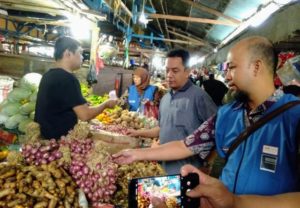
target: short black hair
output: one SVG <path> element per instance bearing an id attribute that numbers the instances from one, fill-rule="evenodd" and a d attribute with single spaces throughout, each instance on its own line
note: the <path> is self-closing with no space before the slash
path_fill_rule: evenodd
<path id="1" fill-rule="evenodd" d="M 300 97 L 300 87 L 295 85 L 289 85 L 287 86 L 283 86 L 283 89 L 284 93 L 288 94 L 292 94 L 298 97 Z"/>
<path id="2" fill-rule="evenodd" d="M 190 57 L 190 55 L 188 51 L 181 49 L 177 49 L 173 50 L 169 52 L 168 51 L 167 58 L 169 58 L 178 57 L 182 59 L 182 62 L 185 68 L 189 68 L 188 64 Z"/>
<path id="3" fill-rule="evenodd" d="M 63 57 L 63 53 L 67 50 L 71 51 L 71 52 L 75 53 L 78 48 L 80 47 L 80 43 L 76 40 L 70 37 L 64 36 L 59 38 L 56 41 L 54 49 L 54 57 L 56 61 L 62 59 Z"/>

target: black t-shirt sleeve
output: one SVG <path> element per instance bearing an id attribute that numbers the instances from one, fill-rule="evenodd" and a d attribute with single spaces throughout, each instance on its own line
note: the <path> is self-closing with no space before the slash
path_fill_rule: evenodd
<path id="1" fill-rule="evenodd" d="M 87 102 L 83 97 L 80 89 L 80 85 L 78 80 L 74 77 L 67 79 L 64 83 L 64 85 L 62 90 L 64 91 L 63 103 L 65 103 L 66 107 L 73 108 L 73 107 L 87 103 Z"/>

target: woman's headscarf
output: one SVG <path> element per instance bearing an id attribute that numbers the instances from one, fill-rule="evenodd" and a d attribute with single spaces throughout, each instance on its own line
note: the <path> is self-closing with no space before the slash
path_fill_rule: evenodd
<path id="1" fill-rule="evenodd" d="M 146 87 L 149 85 L 150 81 L 150 75 L 148 71 L 145 69 L 140 67 L 138 68 L 134 71 L 134 75 L 138 76 L 141 78 L 141 82 L 137 87 L 136 85 L 139 94 L 142 94 Z"/>

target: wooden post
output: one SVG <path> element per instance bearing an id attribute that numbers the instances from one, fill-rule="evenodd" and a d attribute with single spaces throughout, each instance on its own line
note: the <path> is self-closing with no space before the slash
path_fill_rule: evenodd
<path id="1" fill-rule="evenodd" d="M 92 29 L 91 45 L 90 56 L 90 64 L 93 59 L 94 62 L 95 63 L 97 48 L 99 37 L 100 28 L 95 24 Z"/>

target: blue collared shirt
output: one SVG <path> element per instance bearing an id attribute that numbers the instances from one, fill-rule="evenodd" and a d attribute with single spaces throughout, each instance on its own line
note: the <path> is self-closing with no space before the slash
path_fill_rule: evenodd
<path id="1" fill-rule="evenodd" d="M 210 152 L 210 151 L 215 145 L 215 124 L 217 116 L 218 115 L 214 115 L 197 128 L 193 133 L 185 138 L 184 143 L 194 154 L 198 154 L 202 159 L 206 158 Z M 244 117 L 246 126 L 248 126 L 259 119 L 267 109 L 268 109 L 284 95 L 283 91 L 281 89 L 277 89 L 269 98 L 255 109 L 251 111 L 247 104 L 248 103 L 237 102 L 234 107 L 235 111 L 236 110 L 243 108 L 245 115 Z"/>
<path id="2" fill-rule="evenodd" d="M 189 135 L 206 120 L 214 114 L 216 113 L 217 107 L 207 93 L 198 86 L 193 85 L 191 81 L 187 81 L 187 83 L 180 89 L 175 92 L 171 90 L 171 91 L 164 96 L 161 101 L 159 110 L 160 142 L 162 144 L 177 140 L 182 140 Z M 180 172 L 180 167 L 185 164 L 191 163 L 198 166 L 200 165 L 198 157 L 195 157 L 193 161 L 189 160 L 175 161 L 168 162 L 164 162 L 163 165 L 165 169 L 168 174 L 174 174 Z M 197 161 L 198 165 L 196 163 Z"/>

